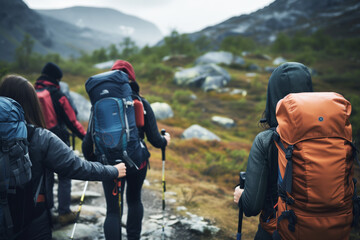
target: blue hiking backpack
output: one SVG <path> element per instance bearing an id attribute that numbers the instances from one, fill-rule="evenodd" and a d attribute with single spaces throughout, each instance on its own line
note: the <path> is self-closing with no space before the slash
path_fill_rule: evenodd
<path id="1" fill-rule="evenodd" d="M 135 167 L 137 170 L 143 160 L 142 148 L 136 125 L 134 105 L 132 97 L 132 90 L 129 84 L 129 80 L 128 76 L 125 72 L 118 70 L 113 70 L 90 77 L 85 84 L 85 87 L 92 104 L 92 109 L 89 122 L 89 126 L 95 146 L 96 155 L 102 158 L 100 161 L 104 163 L 114 165 L 116 160 L 121 159 L 130 167 Z"/>
<path id="2" fill-rule="evenodd" d="M 10 239 L 14 236 L 13 231 L 14 224 L 11 213 L 8 198 L 10 194 L 16 194 L 17 190 L 24 188 L 26 184 L 30 182 L 32 176 L 31 173 L 31 162 L 29 158 L 28 152 L 27 129 L 23 110 L 20 104 L 10 98 L 4 97 L 0 97 L 0 239 Z M 21 215 L 22 213 L 18 207 L 17 210 L 16 215 Z"/>

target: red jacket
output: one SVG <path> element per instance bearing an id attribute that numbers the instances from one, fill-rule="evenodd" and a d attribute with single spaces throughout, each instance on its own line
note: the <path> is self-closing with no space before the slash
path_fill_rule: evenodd
<path id="1" fill-rule="evenodd" d="M 40 76 L 35 84 L 35 89 L 37 90 L 40 102 L 43 110 L 44 116 L 46 123 L 46 127 L 57 135 L 65 142 L 69 142 L 69 137 L 67 132 L 66 127 L 70 129 L 75 135 L 81 139 L 83 139 L 86 133 L 83 127 L 77 119 L 75 112 L 70 103 L 67 97 L 60 91 L 60 87 L 58 83 L 53 81 L 45 76 Z M 41 96 L 42 91 L 49 91 L 51 98 L 41 99 L 40 94 Z M 45 109 L 45 105 L 47 106 L 48 110 Z M 51 105 L 49 103 L 51 99 Z"/>

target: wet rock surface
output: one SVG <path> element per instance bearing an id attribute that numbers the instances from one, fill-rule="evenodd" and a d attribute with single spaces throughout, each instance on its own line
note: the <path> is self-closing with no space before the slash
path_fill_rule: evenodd
<path id="1" fill-rule="evenodd" d="M 162 211 L 161 189 L 157 191 L 144 187 L 142 194 L 144 209 L 144 215 L 142 229 L 141 239 L 146 240 L 160 239 L 163 233 L 166 239 L 203 239 L 206 235 L 207 239 L 211 239 L 220 229 L 202 217 L 188 212 L 187 208 L 182 206 L 175 206 L 177 196 L 176 193 L 166 192 L 166 211 Z M 101 182 L 89 182 L 81 212 L 80 217 L 76 225 L 74 239 L 105 239 L 103 229 L 103 224 L 106 214 L 106 205 Z M 85 185 L 85 181 L 72 180 L 72 201 L 71 210 L 78 211 L 80 199 Z M 73 230 L 74 224 L 70 224 L 66 226 L 61 226 L 55 222 L 53 232 L 53 239 L 69 239 Z M 126 227 L 127 206 L 124 202 L 124 213 L 122 217 L 122 237 L 126 240 Z M 147 179 L 144 185 L 149 185 L 151 184 Z M 57 206 L 56 197 L 55 193 L 55 206 Z M 57 186 L 56 183 L 54 189 L 56 190 Z M 164 225 L 164 233 L 162 228 Z"/>

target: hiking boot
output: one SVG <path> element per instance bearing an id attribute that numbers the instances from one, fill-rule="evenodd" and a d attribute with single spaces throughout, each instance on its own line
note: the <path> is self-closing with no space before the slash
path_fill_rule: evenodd
<path id="1" fill-rule="evenodd" d="M 76 213 L 72 212 L 68 212 L 70 213 L 63 214 L 59 214 L 58 219 L 58 223 L 59 223 L 63 226 L 69 224 L 74 223 L 76 219 Z"/>

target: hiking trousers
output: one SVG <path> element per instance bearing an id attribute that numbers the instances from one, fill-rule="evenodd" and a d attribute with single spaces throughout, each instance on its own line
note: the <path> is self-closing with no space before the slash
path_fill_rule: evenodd
<path id="1" fill-rule="evenodd" d="M 272 235 L 270 234 L 262 228 L 262 227 L 259 223 L 258 228 L 258 230 L 255 235 L 254 240 L 272 240 Z"/>
<path id="2" fill-rule="evenodd" d="M 27 228 L 17 239 L 18 240 L 51 240 L 52 238 L 51 221 L 49 215 L 49 214 L 46 209 L 40 216 L 33 220 Z"/>
<path id="3" fill-rule="evenodd" d="M 126 201 L 128 209 L 126 226 L 127 238 L 129 240 L 136 240 L 140 239 L 142 226 L 143 210 L 143 205 L 141 199 L 141 192 L 142 186 L 146 176 L 147 170 L 147 165 L 144 168 L 126 176 L 122 181 L 122 196 L 126 184 L 127 184 L 126 193 Z M 115 185 L 114 180 L 110 180 L 108 181 L 103 181 L 103 187 L 106 200 L 107 208 L 107 213 L 106 218 L 104 224 L 104 232 L 106 240 L 117 240 L 121 239 L 119 227 L 120 227 L 119 195 L 114 196 L 113 192 Z M 124 197 L 123 199 L 123 205 L 124 203 Z M 123 208 L 121 211 L 123 212 Z"/>

